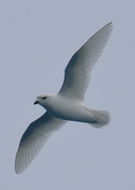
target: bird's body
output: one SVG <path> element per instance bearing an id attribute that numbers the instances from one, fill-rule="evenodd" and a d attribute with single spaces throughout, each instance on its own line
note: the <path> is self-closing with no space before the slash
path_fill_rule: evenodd
<path id="1" fill-rule="evenodd" d="M 69 120 L 69 118 L 74 121 L 85 120 L 88 115 L 87 111 L 83 112 L 83 108 L 84 109 L 80 102 L 73 99 L 68 98 L 60 95 L 52 96 L 52 95 L 48 97 L 47 98 L 45 102 L 42 106 L 50 113 L 56 117 L 61 118 L 59 119 Z"/>
<path id="2" fill-rule="evenodd" d="M 58 94 L 56 95 L 49 95 L 42 105 L 49 113 L 56 117 L 60 119 L 73 121 L 89 123 L 90 124 L 99 125 L 100 121 L 97 120 L 97 116 L 95 115 L 95 111 L 97 110 L 90 110 L 83 105 L 82 102 L 75 99 L 68 98 Z M 107 124 L 109 121 L 109 116 L 108 116 L 101 126 Z M 40 97 L 36 98 L 40 101 Z M 99 112 L 101 112 L 100 110 Z M 105 114 L 105 111 L 104 112 Z"/>
<path id="3" fill-rule="evenodd" d="M 73 121 L 82 122 L 90 124 L 95 127 L 99 128 L 104 126 L 108 124 L 110 120 L 109 112 L 89 109 L 85 107 L 83 103 L 85 95 L 89 82 L 92 69 L 106 44 L 110 35 L 112 29 L 112 25 L 113 24 L 109 23 L 98 31 L 73 55 L 67 66 L 65 70 L 65 76 L 63 84 L 59 91 L 56 95 L 46 95 L 38 96 L 34 104 L 39 104 L 47 110 L 45 114 L 43 114 L 40 118 L 35 121 L 31 123 L 24 133 L 21 139 L 18 150 L 16 155 L 15 166 L 16 173 L 20 173 L 25 170 L 35 157 L 51 134 L 61 128 L 68 120 Z"/>

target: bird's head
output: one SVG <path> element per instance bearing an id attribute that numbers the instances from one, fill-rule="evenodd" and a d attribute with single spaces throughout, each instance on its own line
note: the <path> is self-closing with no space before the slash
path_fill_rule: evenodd
<path id="1" fill-rule="evenodd" d="M 47 103 L 50 96 L 48 95 L 42 95 L 38 96 L 35 102 L 34 103 L 34 104 L 38 104 L 44 107 Z"/>

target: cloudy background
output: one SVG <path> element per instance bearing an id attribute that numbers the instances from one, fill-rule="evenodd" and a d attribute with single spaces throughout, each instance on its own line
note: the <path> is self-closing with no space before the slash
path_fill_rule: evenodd
<path id="1" fill-rule="evenodd" d="M 0 2 L 0 86 L 1 90 L 0 95 L 1 130 L 0 137 L 0 189 L 5 190 L 11 189 L 18 190 L 28 189 L 37 190 L 37 189 L 56 190 L 94 190 L 135 189 L 135 122 L 134 110 L 135 84 L 135 52 L 135 21 L 134 23 L 135 13 L 134 9 L 135 5 L 133 0 L 101 0 L 59 0 L 55 1 L 51 0 L 25 0 L 21 1 L 17 0 L 6 0 Z M 88 125 L 84 124 L 69 122 L 59 131 L 51 137 L 37 158 L 23 174 L 19 175 L 15 174 L 14 167 L 14 161 L 20 138 L 29 123 L 39 117 L 45 111 L 39 106 L 34 106 L 33 103 L 37 95 L 45 93 L 56 93 L 60 87 L 63 80 L 64 72 L 65 67 L 73 53 L 95 32 L 110 21 L 113 21 L 114 29 L 112 35 L 103 53 L 94 69 L 90 86 L 87 92 L 85 103 L 92 108 L 110 110 L 112 119 L 110 124 L 100 130 L 97 130 Z"/>

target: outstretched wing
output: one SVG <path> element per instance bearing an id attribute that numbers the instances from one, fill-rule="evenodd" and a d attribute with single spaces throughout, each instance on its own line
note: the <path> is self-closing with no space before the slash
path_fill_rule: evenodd
<path id="1" fill-rule="evenodd" d="M 96 33 L 79 49 L 72 57 L 67 66 L 65 70 L 65 76 L 63 84 L 58 94 L 60 94 L 70 98 L 74 98 L 79 100 L 83 100 L 84 98 L 85 92 L 87 89 L 89 82 L 91 71 L 93 67 L 104 48 L 109 38 L 110 34 L 112 30 L 112 23 L 110 23 L 108 24 L 102 28 Z"/>
<path id="2" fill-rule="evenodd" d="M 27 129 L 24 133 L 21 139 L 18 150 L 16 155 L 15 164 L 15 169 L 16 173 L 20 173 L 24 171 L 36 156 L 38 152 L 39 152 L 46 141 L 50 135 L 61 127 L 66 121 L 58 119 L 52 116 L 47 112 L 45 114 L 35 121 L 31 123 Z"/>

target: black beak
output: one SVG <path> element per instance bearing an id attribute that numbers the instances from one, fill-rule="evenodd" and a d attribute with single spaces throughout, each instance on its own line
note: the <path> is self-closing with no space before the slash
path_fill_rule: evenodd
<path id="1" fill-rule="evenodd" d="M 39 101 L 35 101 L 34 104 L 35 106 L 35 104 L 39 104 Z"/>

